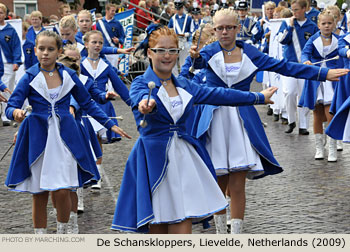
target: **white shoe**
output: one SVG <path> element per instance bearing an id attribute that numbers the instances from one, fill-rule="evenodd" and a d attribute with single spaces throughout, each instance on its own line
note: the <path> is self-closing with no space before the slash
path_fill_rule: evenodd
<path id="1" fill-rule="evenodd" d="M 100 190 L 101 188 L 101 182 L 103 174 L 102 165 L 100 164 L 101 165 L 97 165 L 98 173 L 99 171 L 101 179 L 98 181 L 96 182 L 98 183 L 93 185 L 92 184 L 91 189 L 96 190 Z"/>
<path id="2" fill-rule="evenodd" d="M 343 151 L 343 141 L 341 140 L 337 140 L 337 151 Z"/>
<path id="3" fill-rule="evenodd" d="M 323 145 L 324 139 L 324 134 L 315 134 L 315 143 L 316 149 L 315 160 L 323 160 L 324 158 L 324 143 Z"/>
<path id="4" fill-rule="evenodd" d="M 77 213 L 72 212 L 70 213 L 70 217 L 67 227 L 67 234 L 77 234 L 79 233 L 78 222 L 78 217 Z"/>
<path id="5" fill-rule="evenodd" d="M 34 228 L 34 234 L 47 234 L 47 228 Z"/>
<path id="6" fill-rule="evenodd" d="M 100 180 L 96 182 L 98 183 L 93 185 L 92 184 L 91 189 L 94 191 L 102 189 L 101 188 L 101 180 Z"/>
<path id="7" fill-rule="evenodd" d="M 226 218 L 227 222 L 226 220 L 228 226 L 232 225 L 231 224 L 230 218 L 231 220 L 230 205 L 231 201 L 230 197 L 226 196 L 227 204 L 228 202 L 228 207 L 226 209 Z"/>
<path id="8" fill-rule="evenodd" d="M 227 227 L 226 214 L 222 214 L 218 215 L 214 215 L 214 219 L 216 230 L 216 234 L 227 234 Z"/>
<path id="9" fill-rule="evenodd" d="M 330 138 L 329 139 L 329 149 L 328 158 L 328 162 L 336 162 L 337 160 L 337 140 Z"/>
<path id="10" fill-rule="evenodd" d="M 83 213 L 84 211 L 84 203 L 83 192 L 83 188 L 79 188 L 77 189 L 78 203 L 78 213 Z"/>
<path id="11" fill-rule="evenodd" d="M 57 234 L 67 234 L 68 228 L 68 223 L 62 223 L 58 221 L 57 222 Z"/>
<path id="12" fill-rule="evenodd" d="M 240 234 L 242 233 L 243 225 L 243 220 L 239 219 L 231 219 L 231 234 Z"/>

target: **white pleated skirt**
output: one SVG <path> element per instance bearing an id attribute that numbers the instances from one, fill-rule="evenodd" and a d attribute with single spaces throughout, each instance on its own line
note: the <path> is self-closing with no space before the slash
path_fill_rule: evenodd
<path id="1" fill-rule="evenodd" d="M 248 171 L 247 178 L 251 179 L 264 173 L 264 170 L 259 155 L 253 147 L 249 139 L 247 132 L 243 126 L 243 122 L 239 116 L 237 107 L 222 106 L 213 111 L 213 116 L 207 136 L 206 144 L 206 148 L 210 156 L 216 171 L 217 176 L 227 175 L 231 172 Z"/>
<path id="2" fill-rule="evenodd" d="M 324 82 L 320 82 L 320 85 L 317 90 L 317 95 L 316 104 L 320 104 L 329 105 L 331 104 L 333 99 L 334 93 L 333 85 L 331 81 L 326 81 Z"/>
<path id="3" fill-rule="evenodd" d="M 217 212 L 226 208 L 227 202 L 216 181 L 203 161 L 193 147 L 193 146 L 180 138 L 176 135 L 172 138 L 168 153 L 168 157 L 169 161 L 165 177 L 159 186 L 153 194 L 152 199 L 152 204 L 154 216 L 153 224 L 168 223 L 168 224 L 181 222 L 186 219 L 191 218 L 193 222 L 199 221 Z"/>
<path id="4" fill-rule="evenodd" d="M 96 134 L 102 138 L 106 139 L 107 138 L 106 131 L 107 133 L 107 129 L 93 118 L 89 117 L 88 119 L 89 119 L 91 123 Z"/>
<path id="5" fill-rule="evenodd" d="M 59 124 L 59 120 L 53 109 L 52 114 L 48 121 L 48 134 L 46 146 L 44 151 L 41 155 L 30 168 L 31 176 L 26 179 L 14 189 L 11 189 L 17 191 L 34 193 L 40 193 L 44 191 L 53 191 L 61 189 L 73 189 L 79 187 L 77 163 L 72 154 L 65 145 L 60 135 Z"/>

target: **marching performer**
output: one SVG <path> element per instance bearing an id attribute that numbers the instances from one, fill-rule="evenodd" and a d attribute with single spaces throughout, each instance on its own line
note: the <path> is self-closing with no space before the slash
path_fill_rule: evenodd
<path id="1" fill-rule="evenodd" d="M 175 0 L 175 6 L 176 10 L 174 15 L 172 17 L 169 22 L 168 27 L 174 29 L 175 32 L 179 38 L 179 49 L 181 50 L 178 56 L 178 63 L 174 69 L 174 74 L 177 76 L 181 67 L 185 62 L 185 59 L 188 55 L 189 44 L 188 41 L 190 40 L 191 34 L 191 27 L 192 19 L 189 15 L 184 13 L 184 2 L 181 1 L 183 0 Z"/>
<path id="2" fill-rule="evenodd" d="M 106 46 L 113 47 L 117 47 L 123 46 L 125 40 L 125 36 L 124 29 L 120 22 L 115 18 L 116 11 L 117 9 L 117 5 L 113 4 L 107 4 L 105 10 L 106 8 L 106 13 L 105 17 L 98 21 L 96 25 L 97 30 L 101 31 L 102 34 L 104 39 L 104 45 Z M 112 66 L 117 68 L 118 63 L 118 59 L 119 57 L 115 55 L 106 55 L 106 56 L 108 60 L 111 64 Z"/>
<path id="3" fill-rule="evenodd" d="M 236 8 L 238 11 L 239 18 L 240 22 L 240 31 L 237 35 L 237 40 L 242 40 L 249 43 L 252 43 L 251 38 L 253 34 L 252 35 L 252 30 L 255 24 L 255 22 L 251 18 L 247 16 L 248 10 L 248 3 L 245 1 L 239 1 L 238 6 L 236 6 Z"/>
<path id="4" fill-rule="evenodd" d="M 21 55 L 22 56 L 20 39 L 16 31 L 11 24 L 5 23 L 5 19 L 7 11 L 7 8 L 4 4 L 0 3 L 0 40 L 1 54 L 3 67 L 1 75 L 1 79 L 10 90 L 10 91 L 14 91 L 16 71 L 20 68 L 19 67 L 22 63 Z M 3 123 L 3 126 L 10 126 L 10 120 L 5 116 L 6 103 L 1 103 L 1 119 Z M 4 93 L 5 98 L 9 99 L 9 95 Z"/>
<path id="5" fill-rule="evenodd" d="M 307 4 L 307 8 L 305 13 L 305 17 L 310 20 L 317 24 L 318 15 L 320 14 L 320 10 L 319 12 L 316 8 L 313 7 L 317 7 L 317 2 L 314 0 L 308 0 Z"/>
<path id="6" fill-rule="evenodd" d="M 284 20 L 281 26 L 279 32 L 282 36 L 279 36 L 279 42 L 284 45 L 283 50 L 284 59 L 290 62 L 301 62 L 301 52 L 307 40 L 318 31 L 318 29 L 315 23 L 305 17 L 305 13 L 307 6 L 307 0 L 293 0 L 291 4 L 292 10 L 294 16 L 290 18 L 289 25 Z M 296 112 L 298 112 L 299 122 L 299 135 L 308 135 L 309 133 L 308 129 L 309 125 L 309 109 L 304 107 L 304 108 L 297 107 L 297 98 L 299 99 L 304 86 L 305 79 L 298 79 L 291 77 L 287 77 L 282 75 L 283 91 L 285 95 L 286 107 L 288 118 L 288 128 L 284 133 L 292 133 L 296 125 Z"/>
<path id="7" fill-rule="evenodd" d="M 199 29 L 200 25 L 203 23 L 203 19 L 201 17 L 201 11 L 199 7 L 197 2 L 194 2 L 193 5 L 193 7 L 191 11 L 192 15 L 191 27 L 190 30 L 192 35 L 197 29 Z"/>
<path id="8" fill-rule="evenodd" d="M 81 61 L 81 73 L 92 79 L 95 84 L 101 91 L 105 91 L 107 82 L 110 80 L 114 89 L 121 97 L 127 105 L 130 105 L 129 91 L 125 85 L 119 78 L 114 69 L 107 60 L 100 58 L 100 53 L 103 46 L 103 38 L 101 32 L 93 30 L 84 35 L 84 42 L 88 52 L 88 56 Z M 110 143 L 121 140 L 121 136 L 107 129 L 102 125 L 96 122 L 96 120 L 90 120 L 94 128 L 100 143 L 100 146 L 102 150 L 102 142 L 106 141 Z M 115 111 L 111 102 L 110 101 L 104 104 L 98 104 L 107 115 L 111 117 L 116 117 Z M 101 185 L 101 180 L 91 188 L 95 189 L 100 189 Z M 99 159 L 97 163 L 100 171 L 102 171 L 101 164 L 103 159 Z M 117 119 L 112 119 L 117 126 L 118 124 Z"/>
<path id="9" fill-rule="evenodd" d="M 192 233 L 192 222 L 203 220 L 227 206 L 226 201 L 215 181 L 215 175 L 208 154 L 203 146 L 197 140 L 186 133 L 185 124 L 194 104 L 238 105 L 259 104 L 268 103 L 271 96 L 277 89 L 273 88 L 263 91 L 264 94 L 238 91 L 233 89 L 211 88 L 191 83 L 186 79 L 181 77 L 177 78 L 172 74 L 172 69 L 175 65 L 179 51 L 178 44 L 178 38 L 173 30 L 159 25 L 150 25 L 147 29 L 147 38 L 140 44 L 140 48 L 150 58 L 151 65 L 142 76 L 138 76 L 132 83 L 130 91 L 133 112 L 140 135 L 133 148 L 127 162 L 113 220 L 112 229 L 136 232 L 165 233 Z"/>
<path id="10" fill-rule="evenodd" d="M 62 51 L 62 41 L 54 31 L 44 31 L 37 35 L 35 50 L 39 63 L 29 69 L 20 81 L 9 100 L 6 115 L 10 118 L 22 123 L 18 133 L 16 144 L 5 184 L 12 190 L 33 193 L 33 220 L 35 233 L 46 233 L 47 219 L 47 204 L 50 190 L 55 194 L 57 211 L 57 233 L 66 233 L 71 208 L 70 189 L 81 187 L 87 183 L 92 183 L 100 178 L 98 171 L 87 141 L 80 133 L 73 117 L 69 112 L 70 97 L 72 94 L 81 107 L 102 124 L 119 134 L 129 137 L 123 130 L 116 126 L 94 102 L 73 70 L 71 70 L 56 62 L 58 56 Z M 27 116 L 25 111 L 20 109 L 26 97 L 33 109 L 31 114 Z"/>
<path id="11" fill-rule="evenodd" d="M 301 61 L 305 64 L 331 68 L 338 68 L 344 66 L 338 56 L 338 36 L 332 32 L 336 25 L 336 20 L 330 11 L 326 9 L 318 17 L 318 26 L 320 31 L 313 35 L 306 43 L 301 55 Z M 334 93 L 334 88 L 337 83 L 328 81 L 322 82 L 306 80 L 301 97 L 299 102 L 299 106 L 308 108 L 312 110 L 314 116 L 313 125 L 315 137 L 316 152 L 315 157 L 316 160 L 324 159 L 324 146 L 323 123 L 325 115 L 329 124 L 333 116 L 329 113 L 330 105 L 333 99 Z M 329 143 L 328 162 L 337 162 L 337 148 L 335 139 L 330 139 Z M 325 61 L 327 61 L 322 63 L 315 63 Z M 332 60 L 325 60 L 334 58 Z"/>
<path id="12" fill-rule="evenodd" d="M 245 205 L 245 184 L 246 178 L 260 178 L 267 175 L 273 175 L 282 172 L 282 168 L 274 157 L 258 114 L 253 106 L 231 107 L 222 107 L 205 105 L 198 123 L 196 137 L 204 141 L 216 171 L 219 185 L 224 194 L 228 184 L 231 198 L 231 233 L 242 233 Z M 286 75 L 324 81 L 325 79 L 336 80 L 339 76 L 347 74 L 348 70 L 343 69 L 337 70 L 304 65 L 272 58 L 260 52 L 254 47 L 241 41 L 236 41 L 236 36 L 239 31 L 239 22 L 237 14 L 233 11 L 228 9 L 217 11 L 213 19 L 215 34 L 218 41 L 204 47 L 199 54 L 193 46 L 189 52 L 195 63 L 195 68 L 206 68 L 206 85 L 210 87 L 223 87 L 227 89 L 249 90 L 252 81 L 257 71 L 263 70 L 275 72 Z M 225 209 L 216 214 L 214 218 L 218 233 L 227 233 Z"/>

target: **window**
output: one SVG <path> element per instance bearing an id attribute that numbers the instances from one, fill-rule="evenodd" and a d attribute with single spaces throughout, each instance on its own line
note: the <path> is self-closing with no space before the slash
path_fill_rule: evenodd
<path id="1" fill-rule="evenodd" d="M 35 0 L 14 0 L 14 10 L 15 14 L 22 17 L 23 18 L 25 14 L 29 14 L 33 11 L 37 10 L 37 1 Z"/>

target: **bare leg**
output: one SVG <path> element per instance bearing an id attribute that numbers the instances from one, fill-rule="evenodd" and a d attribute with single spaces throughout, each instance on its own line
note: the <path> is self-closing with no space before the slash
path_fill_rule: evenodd
<path id="1" fill-rule="evenodd" d="M 148 233 L 153 234 L 167 234 L 168 232 L 168 225 L 166 224 L 151 224 L 150 227 L 150 232 Z"/>
<path id="2" fill-rule="evenodd" d="M 47 207 L 49 192 L 46 192 L 48 191 L 38 194 L 34 194 L 33 196 L 32 215 L 34 228 L 46 228 L 47 226 Z"/>
<path id="3" fill-rule="evenodd" d="M 54 191 L 53 194 L 55 194 L 56 201 L 57 217 L 57 221 L 63 223 L 68 223 L 70 215 L 70 212 L 72 207 L 72 203 L 70 197 L 70 190 L 68 189 L 60 189 L 62 190 Z"/>
<path id="4" fill-rule="evenodd" d="M 330 105 L 326 105 L 325 107 L 324 105 L 324 112 L 326 116 L 328 124 L 329 123 L 331 123 L 329 122 L 333 119 L 333 115 L 329 113 L 330 107 Z"/>
<path id="5" fill-rule="evenodd" d="M 244 218 L 245 206 L 246 201 L 245 194 L 245 184 L 247 171 L 241 171 L 243 172 L 238 172 L 230 173 L 229 176 L 229 181 L 228 183 L 230 192 L 231 200 L 231 218 L 239 219 L 243 220 Z"/>
<path id="6" fill-rule="evenodd" d="M 187 219 L 182 222 L 174 224 L 172 224 L 168 225 L 168 233 L 171 234 L 191 234 L 192 232 L 192 221 L 191 219 Z"/>
<path id="7" fill-rule="evenodd" d="M 217 177 L 218 183 L 219 186 L 224 195 L 225 195 L 225 194 L 227 187 L 229 176 L 227 175 L 222 175 L 224 176 L 219 176 Z M 218 212 L 214 214 L 216 215 L 221 215 L 226 213 L 226 209 L 224 209 Z"/>
<path id="8" fill-rule="evenodd" d="M 102 140 L 101 137 L 97 134 L 97 138 L 101 149 L 102 154 L 103 152 Z M 102 164 L 102 157 L 100 158 L 98 158 L 96 162 L 97 166 L 98 165 Z"/>
<path id="9" fill-rule="evenodd" d="M 77 213 L 78 203 L 78 197 L 76 192 L 71 191 L 70 193 L 71 203 L 71 211 L 75 213 Z"/>
<path id="10" fill-rule="evenodd" d="M 314 134 L 323 134 L 323 125 L 324 119 L 326 115 L 325 114 L 325 109 L 323 105 L 322 104 L 318 104 L 315 106 L 315 110 L 313 111 L 314 119 L 313 127 L 314 129 Z M 329 105 L 328 107 L 328 112 L 329 110 Z"/>

